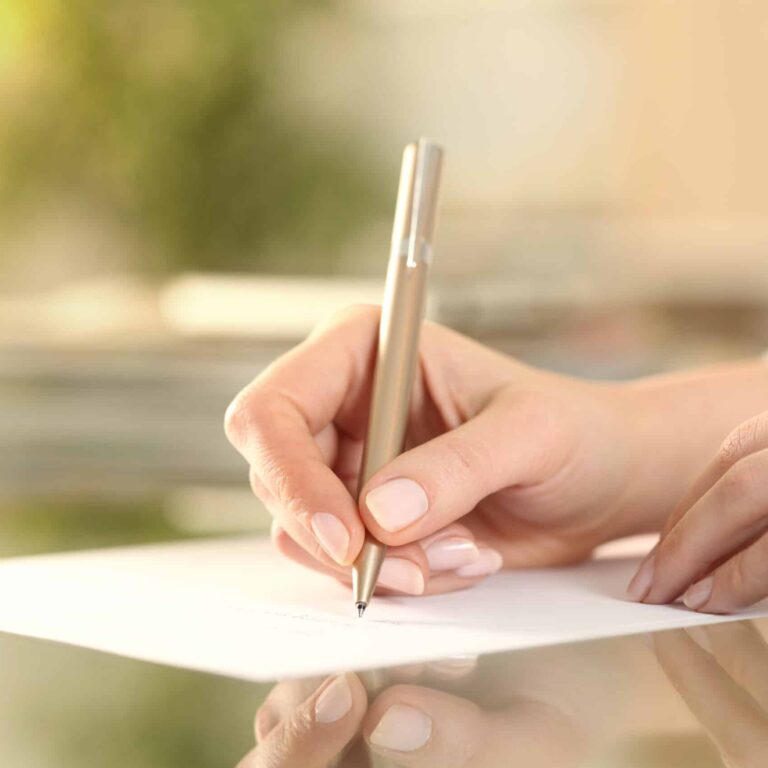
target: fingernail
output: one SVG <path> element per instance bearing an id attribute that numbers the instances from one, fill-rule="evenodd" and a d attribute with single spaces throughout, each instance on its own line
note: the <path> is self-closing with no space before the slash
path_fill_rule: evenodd
<path id="1" fill-rule="evenodd" d="M 703 606 L 709 599 L 712 593 L 713 581 L 713 576 L 708 576 L 691 586 L 683 595 L 683 603 L 689 608 L 693 610 L 697 610 Z"/>
<path id="2" fill-rule="evenodd" d="M 458 679 L 467 675 L 473 671 L 477 667 L 478 661 L 478 657 L 473 655 L 462 655 L 460 656 L 454 656 L 429 663 L 429 669 L 438 677 L 444 679 Z"/>
<path id="3" fill-rule="evenodd" d="M 714 649 L 708 633 L 704 627 L 700 626 L 696 626 L 685 629 L 685 631 L 693 642 L 697 645 L 704 651 L 710 655 L 714 656 Z"/>
<path id="4" fill-rule="evenodd" d="M 365 504 L 380 526 L 388 531 L 394 532 L 406 527 L 424 515 L 428 507 L 428 498 L 423 488 L 416 482 L 407 478 L 399 478 L 388 481 L 368 492 L 365 498 Z"/>
<path id="5" fill-rule="evenodd" d="M 406 705 L 396 704 L 387 710 L 370 736 L 370 741 L 373 745 L 386 749 L 403 752 L 409 752 L 414 751 L 426 745 L 430 738 L 432 730 L 432 719 L 423 712 L 415 708 Z"/>
<path id="6" fill-rule="evenodd" d="M 650 590 L 652 584 L 654 573 L 655 558 L 652 556 L 646 559 L 641 565 L 627 587 L 627 595 L 632 601 L 640 602 L 645 598 Z"/>
<path id="7" fill-rule="evenodd" d="M 457 537 L 451 537 L 437 540 L 426 545 L 425 552 L 431 571 L 438 571 L 453 570 L 473 563 L 478 559 L 479 551 L 474 542 L 469 539 Z"/>
<path id="8" fill-rule="evenodd" d="M 394 557 L 386 557 L 382 564 L 378 581 L 382 586 L 411 595 L 419 595 L 423 593 L 425 588 L 424 576 L 419 566 L 411 561 Z"/>
<path id="9" fill-rule="evenodd" d="M 344 564 L 348 550 L 350 537 L 346 528 L 336 516 L 328 513 L 317 513 L 312 516 L 310 523 L 315 536 L 323 549 L 337 563 Z"/>
<path id="10" fill-rule="evenodd" d="M 315 704 L 315 717 L 318 722 L 328 724 L 338 721 L 350 711 L 352 706 L 352 694 L 346 677 L 342 675 L 334 679 L 325 689 L 318 698 Z"/>
<path id="11" fill-rule="evenodd" d="M 462 578 L 472 578 L 490 575 L 500 570 L 503 564 L 503 559 L 500 553 L 493 549 L 486 547 L 479 548 L 478 558 L 472 563 L 459 568 L 455 570 L 456 575 Z"/>

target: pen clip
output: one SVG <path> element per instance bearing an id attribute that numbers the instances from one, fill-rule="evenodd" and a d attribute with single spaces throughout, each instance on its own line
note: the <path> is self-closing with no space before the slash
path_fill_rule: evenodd
<path id="1" fill-rule="evenodd" d="M 416 146 L 411 203 L 410 230 L 408 240 L 407 266 L 414 267 L 420 262 L 430 263 L 431 259 L 431 247 L 434 230 L 443 151 L 439 144 L 431 140 L 421 138 Z"/>
<path id="2" fill-rule="evenodd" d="M 421 139 L 416 143 L 411 143 L 406 147 L 403 155 L 392 239 L 392 253 L 399 258 L 405 256 L 407 267 L 414 267 L 421 263 L 430 263 L 432 255 L 432 238 L 434 230 L 437 199 L 442 161 L 442 149 L 437 143 L 426 139 Z"/>

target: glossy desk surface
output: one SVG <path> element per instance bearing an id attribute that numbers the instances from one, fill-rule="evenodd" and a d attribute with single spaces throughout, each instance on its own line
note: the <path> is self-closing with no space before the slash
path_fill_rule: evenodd
<path id="1" fill-rule="evenodd" d="M 83 768 L 135 766 L 171 767 L 222 766 L 321 768 L 328 766 L 438 766 L 448 768 L 520 766 L 607 768 L 699 768 L 768 766 L 768 619 L 588 642 L 472 658 L 464 657 L 404 667 L 362 671 L 348 680 L 358 695 L 352 711 L 332 726 L 315 722 L 313 704 L 326 679 L 318 678 L 256 684 L 155 665 L 43 641 L 0 635 L 0 766 Z M 371 743 L 371 734 L 388 711 L 396 712 L 395 730 L 412 733 L 416 716 L 415 743 L 428 730 L 427 742 L 410 751 L 395 752 Z"/>

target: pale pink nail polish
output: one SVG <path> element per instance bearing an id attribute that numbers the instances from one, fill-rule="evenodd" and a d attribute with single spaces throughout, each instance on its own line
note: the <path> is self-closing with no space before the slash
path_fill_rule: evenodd
<path id="1" fill-rule="evenodd" d="M 707 603 L 711 596 L 714 579 L 711 575 L 692 585 L 683 596 L 683 602 L 689 609 L 698 610 Z"/>
<path id="2" fill-rule="evenodd" d="M 627 595 L 629 599 L 636 602 L 640 602 L 646 597 L 650 590 L 653 581 L 655 561 L 655 557 L 651 556 L 646 559 L 641 565 L 627 587 Z"/>
<path id="3" fill-rule="evenodd" d="M 473 563 L 479 558 L 479 551 L 474 542 L 469 539 L 458 537 L 448 537 L 450 538 L 439 539 L 428 544 L 424 550 L 431 570 L 439 571 L 453 570 Z"/>
<path id="4" fill-rule="evenodd" d="M 407 478 L 397 478 L 386 482 L 367 493 L 365 499 L 365 505 L 381 527 L 390 532 L 397 531 L 408 526 L 420 518 L 427 512 L 428 504 L 428 498 L 423 488 L 416 482 Z"/>
<path id="5" fill-rule="evenodd" d="M 310 522 L 314 534 L 324 551 L 337 563 L 344 564 L 348 551 L 350 536 L 344 524 L 334 515 L 322 512 L 313 515 Z"/>
<path id="6" fill-rule="evenodd" d="M 326 724 L 334 723 L 346 715 L 352 709 L 352 694 L 346 677 L 342 675 L 333 680 L 320 695 L 315 704 L 315 717 L 318 722 Z"/>
<path id="7" fill-rule="evenodd" d="M 488 576 L 500 570 L 503 564 L 503 559 L 500 553 L 492 548 L 484 547 L 480 547 L 477 559 L 472 563 L 461 567 L 455 570 L 456 575 L 462 578 L 475 578 Z"/>
<path id="8" fill-rule="evenodd" d="M 419 595 L 423 593 L 425 588 L 424 576 L 420 568 L 413 562 L 403 558 L 387 557 L 383 561 L 379 576 L 378 583 L 390 589 L 412 595 Z"/>
<path id="9" fill-rule="evenodd" d="M 422 711 L 410 706 L 396 703 L 387 710 L 371 734 L 370 739 L 371 744 L 385 749 L 403 752 L 412 752 L 426 745 L 431 737 L 432 727 L 432 719 Z"/>

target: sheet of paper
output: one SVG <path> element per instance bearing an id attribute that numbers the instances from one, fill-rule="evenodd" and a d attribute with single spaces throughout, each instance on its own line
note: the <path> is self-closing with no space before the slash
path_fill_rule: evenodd
<path id="1" fill-rule="evenodd" d="M 348 589 L 292 564 L 275 554 L 266 540 L 238 539 L 128 548 L 13 559 L 0 562 L 0 630 L 74 644 L 131 657 L 253 680 L 265 680 L 399 664 L 457 655 L 516 649 L 729 620 L 695 614 L 677 606 L 636 605 L 623 599 L 624 588 L 636 565 L 637 558 L 600 559 L 574 568 L 500 573 L 472 590 L 428 598 L 376 598 L 363 619 L 357 618 Z M 765 602 L 745 615 L 767 615 Z"/>

